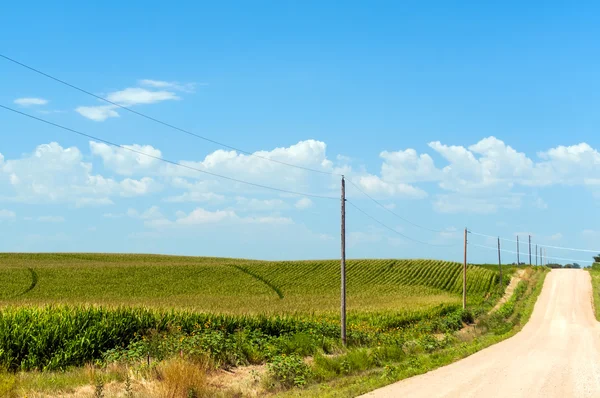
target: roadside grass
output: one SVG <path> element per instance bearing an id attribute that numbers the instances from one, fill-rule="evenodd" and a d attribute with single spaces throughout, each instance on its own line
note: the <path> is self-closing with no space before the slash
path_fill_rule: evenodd
<path id="1" fill-rule="evenodd" d="M 384 366 L 375 367 L 369 370 L 359 371 L 342 378 L 333 378 L 301 390 L 290 390 L 281 392 L 276 396 L 285 397 L 352 397 L 360 395 L 403 379 L 425 373 L 464 358 L 489 346 L 511 337 L 520 331 L 530 318 L 548 272 L 546 269 L 534 269 L 529 268 L 526 276 L 515 291 L 515 295 L 494 314 L 483 316 L 475 326 L 476 332 L 466 336 L 451 338 L 452 342 L 446 346 L 429 352 L 415 352 L 411 355 L 406 355 L 406 348 L 399 353 L 397 358 L 390 358 Z"/>
<path id="2" fill-rule="evenodd" d="M 600 263 L 594 263 L 591 267 L 587 268 L 590 274 L 592 283 L 593 295 L 593 299 L 595 315 L 597 320 L 600 321 Z"/>

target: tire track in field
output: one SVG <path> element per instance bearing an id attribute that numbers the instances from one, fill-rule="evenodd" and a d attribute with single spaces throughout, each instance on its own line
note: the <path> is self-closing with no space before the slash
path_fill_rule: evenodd
<path id="1" fill-rule="evenodd" d="M 278 295 L 280 299 L 281 299 L 285 298 L 280 288 L 275 285 L 260 275 L 252 271 L 241 266 L 235 265 L 228 265 L 231 267 L 235 268 L 244 273 L 260 281 L 266 285 L 270 288 Z"/>
<path id="2" fill-rule="evenodd" d="M 39 278 L 37 274 L 33 268 L 27 268 L 27 269 L 31 275 L 31 282 L 29 286 L 26 289 L 19 293 L 10 296 L 6 296 L 7 299 L 10 299 L 20 297 L 32 291 L 37 285 Z"/>
<path id="3" fill-rule="evenodd" d="M 20 293 L 15 296 L 16 297 L 22 296 L 28 293 L 34 289 L 37 285 L 39 279 L 37 274 L 33 268 L 28 268 L 29 273 L 30 272 L 32 280 L 30 285 L 27 289 Z"/>

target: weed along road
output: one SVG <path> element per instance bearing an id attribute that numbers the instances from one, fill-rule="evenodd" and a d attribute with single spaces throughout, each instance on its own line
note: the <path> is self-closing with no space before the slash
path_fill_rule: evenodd
<path id="1" fill-rule="evenodd" d="M 593 309 L 590 276 L 586 270 L 552 270 L 547 277 L 531 317 L 521 332 L 511 338 L 492 346 L 462 360 L 422 375 L 401 381 L 365 395 L 365 397 L 565 397 L 600 397 L 600 324 L 596 321 Z"/>

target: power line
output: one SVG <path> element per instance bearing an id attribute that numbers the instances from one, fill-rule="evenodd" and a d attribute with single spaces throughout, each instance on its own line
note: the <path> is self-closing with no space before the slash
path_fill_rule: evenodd
<path id="1" fill-rule="evenodd" d="M 538 244 L 538 246 L 548 248 L 567 250 L 574 251 L 582 252 L 595 253 L 600 253 L 600 250 L 596 250 L 582 249 L 566 247 L 547 245 L 542 244 Z M 485 234 L 469 231 L 474 235 L 491 238 L 496 239 L 497 239 L 497 237 Z M 500 240 L 509 242 L 516 243 L 516 240 L 509 239 L 505 238 L 500 238 Z"/>
<path id="2" fill-rule="evenodd" d="M 81 132 L 35 116 L 26 113 L 0 104 L 0 108 L 4 109 L 53 126 L 94 140 L 125 150 L 164 162 L 175 166 L 184 168 L 220 178 L 231 181 L 269 190 L 296 195 L 322 199 L 330 199 L 339 200 L 339 198 L 315 194 L 304 193 L 282 189 L 260 184 L 250 182 L 235 178 L 222 175 L 197 168 L 183 164 L 157 156 L 151 155 L 135 149 L 125 146 Z"/>
<path id="3" fill-rule="evenodd" d="M 594 261 L 586 260 L 581 260 L 565 258 L 548 256 L 544 256 L 544 258 L 546 258 L 565 261 L 575 262 L 580 263 L 578 262 L 587 263 L 591 263 Z M 470 245 L 478 247 L 492 250 L 496 251 L 499 249 L 496 247 L 492 247 L 478 244 L 474 243 L 469 243 Z M 504 249 L 500 249 L 500 251 L 515 254 L 518 252 L 509 250 Z M 527 255 L 527 253 L 518 253 L 522 255 Z"/>
<path id="4" fill-rule="evenodd" d="M 347 200 L 347 203 L 366 216 L 381 226 L 399 235 L 405 239 L 421 244 L 426 245 L 440 247 L 449 247 L 454 245 L 442 245 L 434 244 L 418 240 L 410 237 L 385 224 L 358 207 L 353 203 Z"/>
<path id="5" fill-rule="evenodd" d="M 441 233 L 446 231 L 438 230 L 419 225 L 399 215 L 368 194 L 363 190 L 356 184 L 350 180 L 346 180 L 351 184 L 358 190 L 367 197 L 379 206 L 390 213 L 409 224 L 422 229 L 432 232 L 437 233 Z"/>
<path id="6" fill-rule="evenodd" d="M 246 155 L 255 157 L 283 165 L 312 172 L 329 175 L 342 176 L 341 174 L 315 169 L 286 162 L 258 155 L 252 152 L 240 149 L 192 132 L 163 121 L 110 100 L 67 82 L 35 68 L 18 61 L 0 53 L 0 57 L 57 82 L 88 95 L 122 109 L 162 125 L 199 139 L 242 153 Z"/>

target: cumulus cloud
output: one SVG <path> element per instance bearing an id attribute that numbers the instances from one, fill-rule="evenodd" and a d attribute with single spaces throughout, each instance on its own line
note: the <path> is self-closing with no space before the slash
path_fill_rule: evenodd
<path id="1" fill-rule="evenodd" d="M 330 190 L 335 189 L 336 195 L 339 188 L 338 177 L 323 176 L 315 179 L 315 174 L 301 168 L 291 168 L 276 162 L 268 161 L 271 159 L 304 167 L 335 173 L 339 171 L 326 154 L 326 146 L 324 142 L 306 139 L 288 147 L 281 147 L 266 151 L 256 151 L 253 156 L 231 151 L 217 150 L 198 160 L 183 160 L 169 159 L 183 166 L 162 162 L 154 158 L 142 155 L 138 152 L 162 158 L 162 151 L 150 145 L 131 144 L 123 146 L 134 151 L 114 147 L 101 143 L 91 142 L 90 147 L 93 154 L 101 158 L 105 168 L 122 175 L 152 175 L 164 180 L 173 187 L 184 190 L 184 193 L 170 196 L 167 201 L 173 202 L 216 201 L 222 193 L 251 194 L 265 191 L 260 188 L 220 178 L 212 174 L 220 175 L 280 189 L 328 195 Z"/>
<path id="2" fill-rule="evenodd" d="M 427 197 L 427 193 L 423 190 L 414 186 L 400 182 L 396 183 L 386 182 L 379 177 L 374 175 L 367 175 L 358 178 L 358 183 L 362 188 L 365 191 L 369 194 L 391 197 L 400 197 L 416 199 L 421 199 Z"/>
<path id="3" fill-rule="evenodd" d="M 17 159 L 11 159 L 3 160 L 0 164 L 0 184 L 4 183 L 12 195 L 4 198 L 13 201 L 32 203 L 72 203 L 80 207 L 113 204 L 111 197 L 118 196 L 130 197 L 144 195 L 159 190 L 161 186 L 151 178 L 145 177 L 138 180 L 129 178 L 119 181 L 92 172 L 92 164 L 84 161 L 82 152 L 76 147 L 64 148 L 55 142 L 39 145 L 34 152 Z"/>
<path id="4" fill-rule="evenodd" d="M 133 151 L 108 145 L 104 143 L 89 141 L 90 149 L 93 155 L 101 157 L 105 167 L 122 175 L 131 175 L 136 173 L 150 171 L 158 166 L 161 162 L 155 157 L 162 157 L 161 151 L 150 145 L 140 145 L 136 144 L 130 145 L 122 145 L 126 148 L 132 149 Z"/>
<path id="5" fill-rule="evenodd" d="M 576 185 L 587 186 L 600 198 L 600 153 L 586 143 L 567 146 L 559 146 L 537 153 L 537 158 L 533 159 L 493 136 L 482 139 L 469 147 L 445 144 L 439 141 L 430 142 L 427 146 L 444 160 L 437 166 L 432 157 L 425 153 L 420 155 L 413 149 L 406 149 L 395 152 L 385 151 L 379 155 L 383 159 L 380 181 L 375 178 L 363 180 L 371 184 L 373 189 L 390 192 L 390 183 L 399 183 L 436 182 L 442 190 L 455 194 L 439 196 L 433 203 L 436 210 L 446 212 L 469 211 L 470 207 L 460 203 L 460 197 L 465 198 L 464 203 L 473 204 L 471 212 L 482 213 L 496 211 L 500 208 L 512 208 L 521 202 L 515 195 L 519 193 L 519 188 L 556 185 Z M 540 198 L 535 198 L 534 206 L 543 209 L 548 205 Z"/>
<path id="6" fill-rule="evenodd" d="M 42 105 L 46 105 L 49 101 L 45 99 L 41 98 L 31 97 L 26 97 L 22 98 L 18 98 L 13 101 L 16 104 L 25 107 L 33 106 L 38 105 L 38 106 Z"/>
<path id="7" fill-rule="evenodd" d="M 411 183 L 429 181 L 437 181 L 441 176 L 441 171 L 435 167 L 433 159 L 427 154 L 418 155 L 415 149 L 407 149 L 402 151 L 392 152 L 385 151 L 381 152 L 380 157 L 384 160 L 381 170 L 381 175 L 384 180 L 391 182 Z"/>

